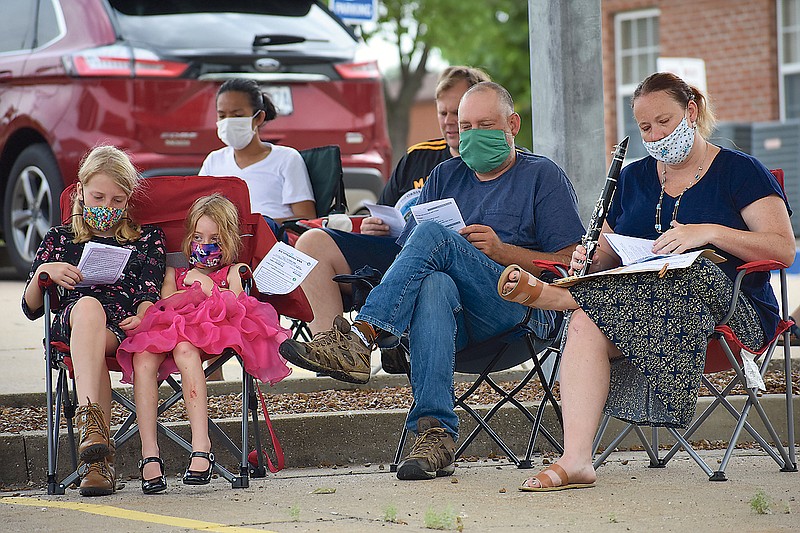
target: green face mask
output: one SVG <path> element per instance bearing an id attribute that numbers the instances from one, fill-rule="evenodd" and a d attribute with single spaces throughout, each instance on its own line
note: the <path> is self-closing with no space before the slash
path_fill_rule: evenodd
<path id="1" fill-rule="evenodd" d="M 471 129 L 460 133 L 459 152 L 462 159 L 468 167 L 478 173 L 486 173 L 498 167 L 508 158 L 511 149 L 503 130 L 489 129 Z"/>

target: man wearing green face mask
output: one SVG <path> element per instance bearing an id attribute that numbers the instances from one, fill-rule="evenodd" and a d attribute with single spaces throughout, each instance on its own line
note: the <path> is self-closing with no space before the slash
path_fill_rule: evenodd
<path id="1" fill-rule="evenodd" d="M 410 220 L 400 239 L 404 246 L 380 283 L 368 297 L 352 327 L 342 319 L 334 321 L 334 331 L 320 333 L 309 344 L 287 339 L 281 346 L 280 353 L 293 364 L 344 379 L 359 366 L 368 373 L 371 348 L 381 331 L 399 337 L 407 332 L 410 347 L 411 383 L 416 404 L 407 418 L 407 428 L 419 436 L 409 456 L 397 467 L 399 479 L 426 479 L 452 474 L 459 419 L 454 411 L 453 382 L 454 356 L 463 348 L 509 330 L 525 317 L 524 306 L 501 299 L 495 289 L 504 265 L 541 259 L 565 263 L 584 232 L 577 210 L 577 198 L 565 173 L 548 158 L 514 150 L 514 136 L 520 131 L 520 117 L 514 111 L 512 98 L 502 86 L 487 81 L 472 86 L 463 96 L 458 111 L 461 156 L 443 162 L 433 170 L 420 195 L 419 203 L 453 197 L 467 226 L 456 232 L 430 221 L 415 226 Z M 551 338 L 555 332 L 556 314 L 535 309 L 528 326 L 541 339 Z"/>

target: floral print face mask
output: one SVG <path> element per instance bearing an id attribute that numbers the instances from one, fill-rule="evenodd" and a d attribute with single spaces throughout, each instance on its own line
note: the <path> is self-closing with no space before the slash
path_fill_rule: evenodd
<path id="1" fill-rule="evenodd" d="M 101 206 L 97 206 L 89 207 L 84 204 L 83 209 L 83 219 L 90 227 L 98 231 L 103 232 L 107 231 L 114 227 L 123 217 L 124 209 L 120 208 Z"/>
<path id="2" fill-rule="evenodd" d="M 192 266 L 215 267 L 221 264 L 222 257 L 222 251 L 218 243 L 202 244 L 198 242 L 192 242 L 191 244 L 189 262 Z"/>

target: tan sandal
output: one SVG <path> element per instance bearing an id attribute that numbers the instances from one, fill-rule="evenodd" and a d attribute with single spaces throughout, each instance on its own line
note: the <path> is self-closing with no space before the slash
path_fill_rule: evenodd
<path id="1" fill-rule="evenodd" d="M 533 492 L 545 492 L 595 487 L 595 483 L 569 483 L 569 479 L 565 470 L 559 464 L 553 464 L 532 478 L 539 482 L 539 487 L 533 487 L 522 484 L 519 488 L 520 491 Z M 555 485 L 551 477 L 545 473 L 548 471 L 552 471 L 558 476 L 561 482 L 559 485 Z"/>
<path id="2" fill-rule="evenodd" d="M 545 283 L 541 281 L 521 268 L 520 266 L 513 264 L 505 268 L 500 277 L 497 289 L 499 294 L 503 299 L 526 305 L 529 305 L 539 298 L 543 290 Z M 519 277 L 513 289 L 509 291 L 504 291 L 504 285 L 510 282 L 509 275 L 514 271 L 518 272 Z"/>

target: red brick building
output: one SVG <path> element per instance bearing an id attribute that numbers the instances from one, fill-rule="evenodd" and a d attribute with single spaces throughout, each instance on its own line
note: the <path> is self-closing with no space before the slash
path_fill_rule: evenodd
<path id="1" fill-rule="evenodd" d="M 703 59 L 705 63 L 707 86 L 718 121 L 759 122 L 800 117 L 800 0 L 602 0 L 602 38 L 606 144 L 610 146 L 625 133 L 633 137 L 637 132 L 630 112 L 629 98 L 637 83 L 649 74 L 656 71 L 656 58 L 661 57 L 686 57 Z"/>

